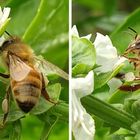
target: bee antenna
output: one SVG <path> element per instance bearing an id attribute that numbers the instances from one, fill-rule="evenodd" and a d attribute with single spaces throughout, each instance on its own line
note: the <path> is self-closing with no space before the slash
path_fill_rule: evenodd
<path id="1" fill-rule="evenodd" d="M 8 36 L 12 37 L 12 36 L 9 32 L 5 31 L 5 32 Z"/>
<path id="2" fill-rule="evenodd" d="M 129 29 L 135 33 L 136 35 L 135 36 L 135 40 L 137 38 L 138 34 L 136 31 L 137 30 L 132 29 L 134 28 L 128 27 L 128 29 Z"/>

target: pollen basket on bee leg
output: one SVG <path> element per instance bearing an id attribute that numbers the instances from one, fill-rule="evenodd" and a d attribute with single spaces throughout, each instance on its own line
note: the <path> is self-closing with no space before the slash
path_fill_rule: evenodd
<path id="1" fill-rule="evenodd" d="M 5 114 L 8 113 L 9 103 L 8 105 L 8 100 L 5 98 L 2 102 L 2 109 Z"/>

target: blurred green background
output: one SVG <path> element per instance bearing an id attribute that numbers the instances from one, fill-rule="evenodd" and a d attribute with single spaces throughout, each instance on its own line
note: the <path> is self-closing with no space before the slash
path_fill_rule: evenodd
<path id="1" fill-rule="evenodd" d="M 24 42 L 30 45 L 37 55 L 42 55 L 46 59 L 52 63 L 56 65 L 68 73 L 68 49 L 69 51 L 68 42 L 68 0 L 12 0 L 0 0 L 1 7 L 7 7 L 7 6 L 11 8 L 11 12 L 10 14 L 11 20 L 6 30 L 12 35 L 18 36 L 22 38 Z M 36 116 L 32 116 L 27 114 L 25 118 L 21 119 L 22 129 L 21 136 L 21 140 L 29 140 L 33 139 L 35 140 L 39 140 L 45 123 L 39 120 Z M 49 140 L 57 140 L 55 139 L 68 140 L 68 123 L 64 121 L 58 121 L 55 125 L 51 133 L 50 132 Z M 60 100 L 62 100 L 66 103 L 68 103 L 68 82 L 60 78 L 61 79 L 55 79 L 49 82 L 60 82 L 62 86 L 61 97 L 60 95 Z M 7 133 L 10 133 L 12 130 L 12 128 L 8 130 L 9 126 L 6 130 L 0 130 L 0 139 L 3 140 L 11 139 L 13 138 L 8 138 Z M 5 89 L 6 85 L 0 82 L 0 88 L 1 96 L 5 96 Z M 3 70 L 1 66 L 1 72 Z M 2 103 L 2 98 L 0 100 Z"/>
<path id="2" fill-rule="evenodd" d="M 96 1 L 90 0 L 73 0 L 73 4 L 72 9 L 73 12 L 72 17 L 72 23 L 73 25 L 77 25 L 77 27 L 81 36 L 89 34 L 93 34 L 92 40 L 94 40 L 96 31 L 97 32 L 99 32 L 105 35 L 110 35 L 112 39 L 113 43 L 118 49 L 121 52 L 126 48 L 130 41 L 134 39 L 135 34 L 129 30 L 128 31 L 128 27 L 132 27 L 133 28 L 139 33 L 140 33 L 140 17 L 139 13 L 140 1 L 138 0 L 132 1 L 134 0 L 100 0 Z M 135 14 L 131 14 L 136 10 L 138 10 L 137 15 Z M 131 37 L 129 33 L 128 33 L 129 31 L 132 35 Z M 129 17 L 129 22 L 128 20 Z"/>

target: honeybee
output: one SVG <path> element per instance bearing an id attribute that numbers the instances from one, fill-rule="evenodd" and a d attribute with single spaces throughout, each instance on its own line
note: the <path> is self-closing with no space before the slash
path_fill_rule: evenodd
<path id="1" fill-rule="evenodd" d="M 136 73 L 136 79 L 134 80 L 140 80 L 140 35 L 138 35 L 138 34 L 135 30 L 130 27 L 127 27 L 135 33 L 135 40 L 131 43 L 130 43 L 128 47 L 125 51 L 123 55 L 125 57 L 129 60 L 129 62 L 134 64 L 134 67 L 136 71 L 137 72 L 139 73 Z M 128 91 L 132 91 L 132 92 L 137 90 L 140 89 L 140 84 L 137 84 L 132 86 L 128 85 L 124 85 L 120 87 L 121 90 Z M 128 56 L 129 54 L 133 54 L 133 57 Z"/>
<path id="2" fill-rule="evenodd" d="M 13 95 L 13 97 L 19 107 L 23 112 L 27 113 L 36 105 L 38 101 L 40 96 L 43 95 L 45 99 L 51 102 L 52 102 L 48 94 L 47 93 L 45 88 L 47 83 L 45 79 L 46 78 L 46 74 L 53 73 L 57 74 L 58 75 L 67 80 L 68 80 L 68 74 L 56 66 L 45 60 L 36 56 L 35 55 L 32 49 L 27 44 L 23 43 L 21 39 L 19 37 L 11 36 L 2 44 L 0 48 L 0 52 L 7 66 L 9 71 L 8 75 L 1 73 L 0 72 L 0 76 L 6 78 L 10 78 L 10 85 L 7 91 L 5 99 L 4 99 L 2 104 L 4 112 L 5 113 L 3 122 L 5 122 L 6 118 L 7 117 L 9 108 L 8 109 L 9 104 L 8 102 L 11 91 L 12 91 Z"/>
<path id="3" fill-rule="evenodd" d="M 124 55 L 127 59 L 128 58 L 129 61 L 134 64 L 135 69 L 139 71 L 140 71 L 140 37 L 137 32 L 133 29 L 129 27 L 129 29 L 130 29 L 134 32 L 136 33 L 135 38 L 135 40 L 130 44 L 129 45 L 125 52 L 124 53 L 123 57 Z M 134 57 L 130 57 L 126 56 L 129 54 L 134 54 Z M 140 73 L 139 74 L 140 76 Z"/>

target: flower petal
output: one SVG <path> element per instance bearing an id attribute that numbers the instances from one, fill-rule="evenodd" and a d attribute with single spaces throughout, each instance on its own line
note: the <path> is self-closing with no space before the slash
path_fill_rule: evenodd
<path id="1" fill-rule="evenodd" d="M 111 93 L 111 94 L 117 90 L 122 84 L 121 80 L 116 78 L 113 78 L 107 83 L 109 87 L 110 88 L 109 93 Z"/>
<path id="2" fill-rule="evenodd" d="M 90 71 L 87 75 L 86 77 L 82 78 L 72 78 L 72 111 L 72 128 L 75 139 L 76 140 L 93 140 L 94 135 L 95 131 L 95 127 L 93 118 L 88 114 L 82 105 L 80 101 L 80 98 L 85 96 L 89 94 L 93 91 L 94 87 L 94 75 L 93 71 Z"/>
<path id="3" fill-rule="evenodd" d="M 86 77 L 82 78 L 72 78 L 72 83 L 71 81 L 72 85 L 72 88 L 75 92 L 80 98 L 85 96 L 89 94 L 93 91 L 94 87 L 94 75 L 93 71 L 90 71 Z"/>
<path id="4" fill-rule="evenodd" d="M 129 72 L 125 74 L 125 79 L 124 77 L 125 81 L 130 82 L 134 80 L 135 78 L 135 76 L 133 72 Z"/>
<path id="5" fill-rule="evenodd" d="M 84 114 L 84 118 L 83 122 L 79 124 L 73 128 L 73 133 L 76 140 L 93 140 L 94 134 L 95 132 L 94 121 L 90 115 L 88 114 Z"/>
<path id="6" fill-rule="evenodd" d="M 93 34 L 89 34 L 89 35 L 81 37 L 82 38 L 86 38 L 84 39 L 90 40 L 90 39 L 92 35 Z"/>
<path id="7" fill-rule="evenodd" d="M 72 28 L 71 32 L 72 36 L 80 37 L 79 36 L 79 34 L 76 26 L 75 24 Z"/>
<path id="8" fill-rule="evenodd" d="M 10 13 L 10 8 L 6 7 L 8 8 L 4 8 L 3 11 L 3 15 L 0 21 L 2 23 L 4 23 L 8 17 Z"/>
<path id="9" fill-rule="evenodd" d="M 80 37 L 79 36 L 79 34 L 76 26 L 75 24 L 72 28 L 71 32 L 72 36 Z M 89 40 L 90 40 L 90 39 L 92 35 L 90 33 L 89 35 L 81 37 L 81 38 L 85 38 Z"/>
<path id="10" fill-rule="evenodd" d="M 102 59 L 100 63 L 97 62 L 97 65 L 98 63 L 99 67 L 95 69 L 95 72 L 97 72 L 97 74 L 102 73 L 106 73 L 113 70 L 114 65 L 117 63 L 118 59 L 117 58 L 113 59 L 107 59 L 105 57 L 103 61 Z"/>
<path id="11" fill-rule="evenodd" d="M 98 32 L 94 42 L 95 47 L 97 50 L 97 52 L 99 48 L 99 51 L 101 47 L 101 50 L 105 48 L 109 50 L 108 51 L 114 52 L 112 53 L 114 54 L 107 54 L 105 55 L 110 55 L 114 57 L 114 55 L 117 56 L 117 51 L 115 47 L 113 47 L 112 43 L 109 37 L 110 36 L 105 35 L 107 36 L 105 36 L 99 33 Z"/>
<path id="12" fill-rule="evenodd" d="M 81 104 L 80 99 L 80 98 L 76 96 L 75 92 L 73 92 L 72 95 L 72 100 L 73 98 L 72 105 L 72 128 L 74 136 L 76 140 L 93 140 L 94 135 L 95 131 L 95 127 L 93 118 L 88 114 Z"/>
<path id="13" fill-rule="evenodd" d="M 99 33 L 97 33 L 96 40 L 95 38 L 94 44 L 96 51 L 96 64 L 100 66 L 94 70 L 98 73 L 105 73 L 113 70 L 122 63 L 126 60 L 126 58 L 118 56 L 117 51 L 117 49 L 113 46 L 111 41 L 109 37 L 107 35 L 105 36 Z"/>
<path id="14" fill-rule="evenodd" d="M 127 58 L 118 56 L 118 60 L 117 61 L 114 65 L 113 70 L 121 64 L 125 62 L 127 60 L 129 60 Z"/>
<path id="15" fill-rule="evenodd" d="M 0 8 L 0 22 L 3 14 L 1 7 Z"/>

